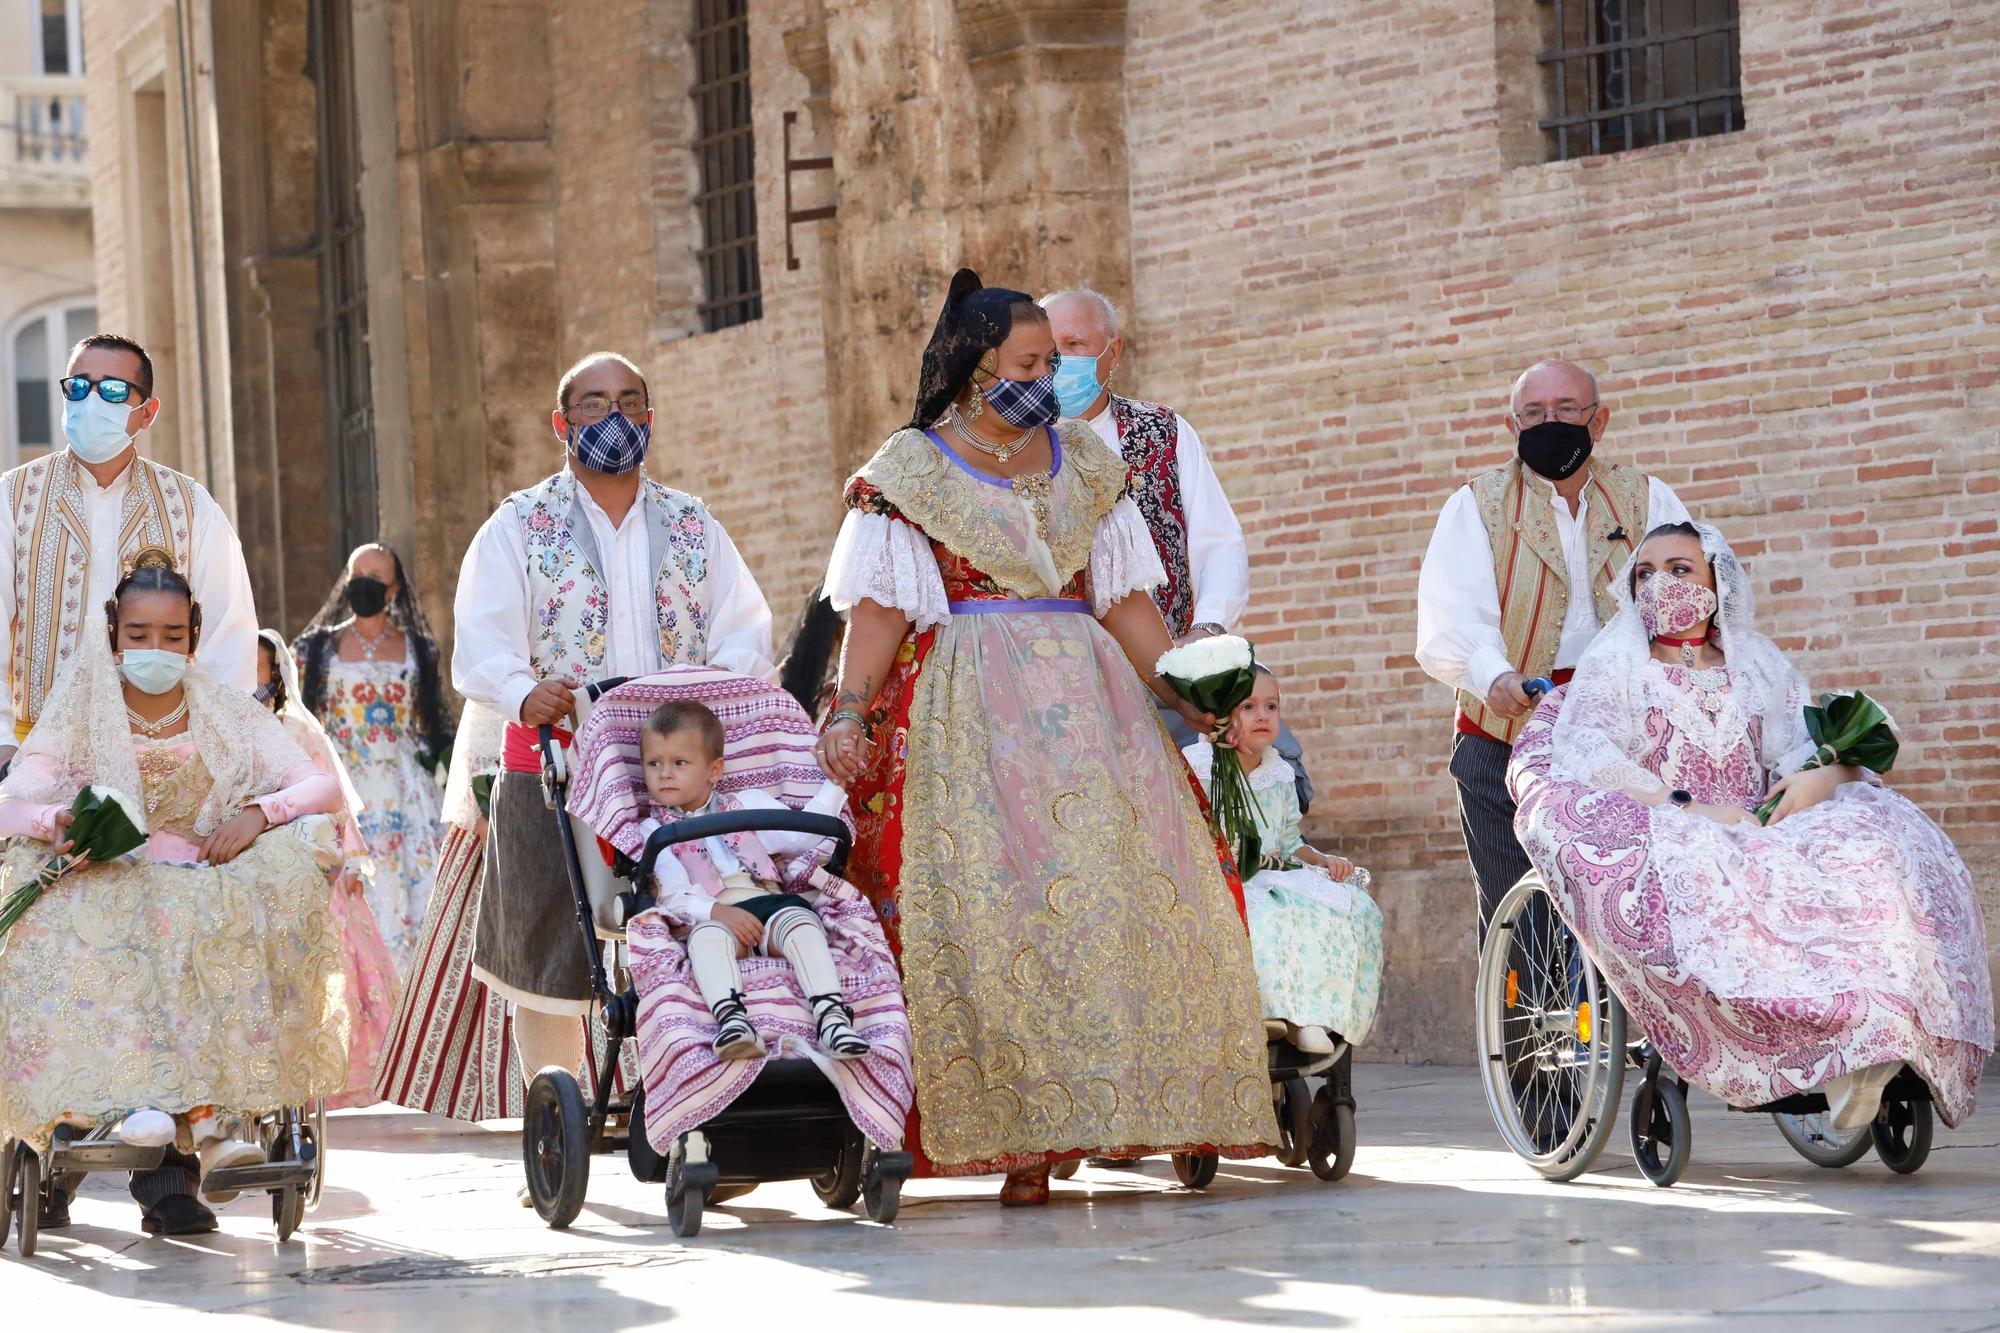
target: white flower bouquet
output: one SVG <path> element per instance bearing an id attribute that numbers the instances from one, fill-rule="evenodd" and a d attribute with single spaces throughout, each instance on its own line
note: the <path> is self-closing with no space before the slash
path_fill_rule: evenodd
<path id="1" fill-rule="evenodd" d="M 1236 858 L 1240 874 L 1254 874 L 1261 859 L 1261 838 L 1258 832 L 1252 795 L 1236 749 L 1224 742 L 1231 714 L 1251 695 L 1255 678 L 1254 650 L 1250 642 L 1234 634 L 1207 637 L 1170 650 L 1157 661 L 1156 670 L 1178 697 L 1217 718 L 1217 729 L 1212 738 L 1214 758 L 1210 788 L 1210 827 Z"/>
<path id="2" fill-rule="evenodd" d="M 72 818 L 65 835 L 72 845 L 69 851 L 52 857 L 34 879 L 22 884 L 0 906 L 0 942 L 9 930 L 60 877 L 84 861 L 109 861 L 132 852 L 144 844 L 148 836 L 143 809 L 122 792 L 108 786 L 89 785 L 80 790 L 70 808 Z"/>

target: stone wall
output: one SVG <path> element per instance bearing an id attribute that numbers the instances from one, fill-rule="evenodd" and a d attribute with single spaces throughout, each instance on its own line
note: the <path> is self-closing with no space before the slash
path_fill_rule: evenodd
<path id="1" fill-rule="evenodd" d="M 1249 630 L 1281 672 L 1322 793 L 1307 831 L 1374 865 L 1389 936 L 1389 992 L 1377 1058 L 1457 1058 L 1469 1053 L 1472 901 L 1446 770 L 1451 702 L 1413 661 L 1415 578 L 1436 511 L 1453 487 L 1511 452 L 1501 418 L 1511 377 L 1540 356 L 1564 354 L 1596 368 L 1613 415 L 1602 454 L 1656 472 L 1736 543 L 1760 589 L 1764 625 L 1819 686 L 1867 687 L 1899 717 L 1909 749 L 1895 781 L 1939 818 L 1983 876 L 1989 914 L 2000 908 L 2000 691 L 1992 670 L 2000 568 L 2000 343 L 1994 190 L 2000 115 L 1990 89 L 2000 58 L 2000 7 L 1935 0 L 1769 0 L 1741 5 L 1745 130 L 1726 136 L 1564 164 L 1539 162 L 1519 91 L 1532 1 L 1368 0 L 1290 5 L 1159 0 L 1133 4 L 1126 61 L 1136 337 L 1147 353 L 1141 393 L 1173 403 L 1199 425 L 1250 534 L 1256 599 Z"/>

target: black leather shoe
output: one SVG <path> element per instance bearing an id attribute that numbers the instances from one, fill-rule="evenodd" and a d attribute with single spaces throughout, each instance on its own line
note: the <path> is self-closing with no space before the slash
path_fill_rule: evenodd
<path id="1" fill-rule="evenodd" d="M 147 1209 L 142 1220 L 142 1228 L 148 1235 L 178 1236 L 204 1234 L 215 1231 L 218 1225 L 216 1214 L 192 1195 L 171 1193 Z"/>
<path id="2" fill-rule="evenodd" d="M 63 1189 L 52 1189 L 39 1210 L 38 1229 L 43 1231 L 62 1229 L 71 1225 L 70 1205 L 71 1193 Z"/>

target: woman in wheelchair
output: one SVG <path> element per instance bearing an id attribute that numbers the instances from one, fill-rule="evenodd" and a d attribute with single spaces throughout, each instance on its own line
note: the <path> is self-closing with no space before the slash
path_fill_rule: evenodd
<path id="1" fill-rule="evenodd" d="M 0 787 L 0 834 L 10 838 L 0 865 L 0 900 L 34 877 L 67 843 L 71 801 L 89 783 L 110 787 L 143 807 L 148 841 L 132 856 L 75 867 L 47 889 L 0 941 L 0 1141 L 20 1140 L 44 1155 L 59 1124 L 69 1133 L 115 1126 L 127 1145 L 166 1149 L 159 1168 L 132 1173 L 131 1187 L 149 1233 L 190 1234 L 214 1230 L 216 1217 L 196 1196 L 197 1182 L 212 1169 L 261 1161 L 264 1149 L 238 1138 L 242 1119 L 338 1092 L 347 1072 L 346 1017 L 339 990 L 339 941 L 321 861 L 335 854 L 329 827 L 278 828 L 303 815 L 338 809 L 341 794 L 256 699 L 190 665 L 202 622 L 188 583 L 160 550 L 142 551 L 105 608 L 107 634 L 87 634 Z M 67 1225 L 69 1189 L 57 1182 L 40 1225 Z"/>
<path id="2" fill-rule="evenodd" d="M 1719 533 L 1704 524 L 1673 524 L 1648 533 L 1616 589 L 1623 608 L 1584 656 L 1568 689 L 1547 699 L 1518 743 L 1509 775 L 1519 806 L 1515 829 L 1567 922 L 1668 1067 L 1741 1109 L 1823 1090 L 1835 1130 L 1851 1134 L 1873 1123 L 1885 1088 L 1906 1066 L 1921 1079 L 1947 1125 L 1968 1117 L 1995 1033 L 1983 922 L 1971 878 L 1947 836 L 1870 772 L 1841 766 L 1802 768 L 1816 752 L 1802 713 L 1813 697 L 1785 654 L 1754 629 L 1749 579 Z M 1772 793 L 1782 797 L 1767 826 L 1751 812 Z"/>

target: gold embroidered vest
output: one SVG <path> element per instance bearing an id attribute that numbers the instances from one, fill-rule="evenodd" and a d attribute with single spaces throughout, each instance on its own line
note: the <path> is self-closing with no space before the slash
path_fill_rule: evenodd
<path id="1" fill-rule="evenodd" d="M 1570 593 L 1564 550 L 1544 480 L 1525 481 L 1523 464 L 1516 460 L 1474 479 L 1471 485 L 1492 552 L 1501 612 L 1501 629 L 1508 658 L 1526 677 L 1547 676 L 1554 667 Z M 1616 609 L 1610 584 L 1644 536 L 1649 497 L 1647 476 L 1635 469 L 1594 464 L 1584 494 L 1590 505 L 1585 545 L 1599 624 L 1608 623 Z M 1487 734 L 1511 744 L 1525 718 L 1509 721 L 1489 712 L 1483 700 L 1461 690 L 1458 701 L 1463 715 Z"/>
<path id="2" fill-rule="evenodd" d="M 66 448 L 13 469 L 3 478 L 13 540 L 14 614 L 9 629 L 9 684 L 18 740 L 25 737 L 62 668 L 73 653 L 89 613 L 89 571 L 92 558 L 126 561 L 147 545 L 167 548 L 177 569 L 190 572 L 196 482 L 187 475 L 135 455 L 129 466 L 116 552 L 92 553 L 86 506 L 78 475 L 81 465 Z"/>

